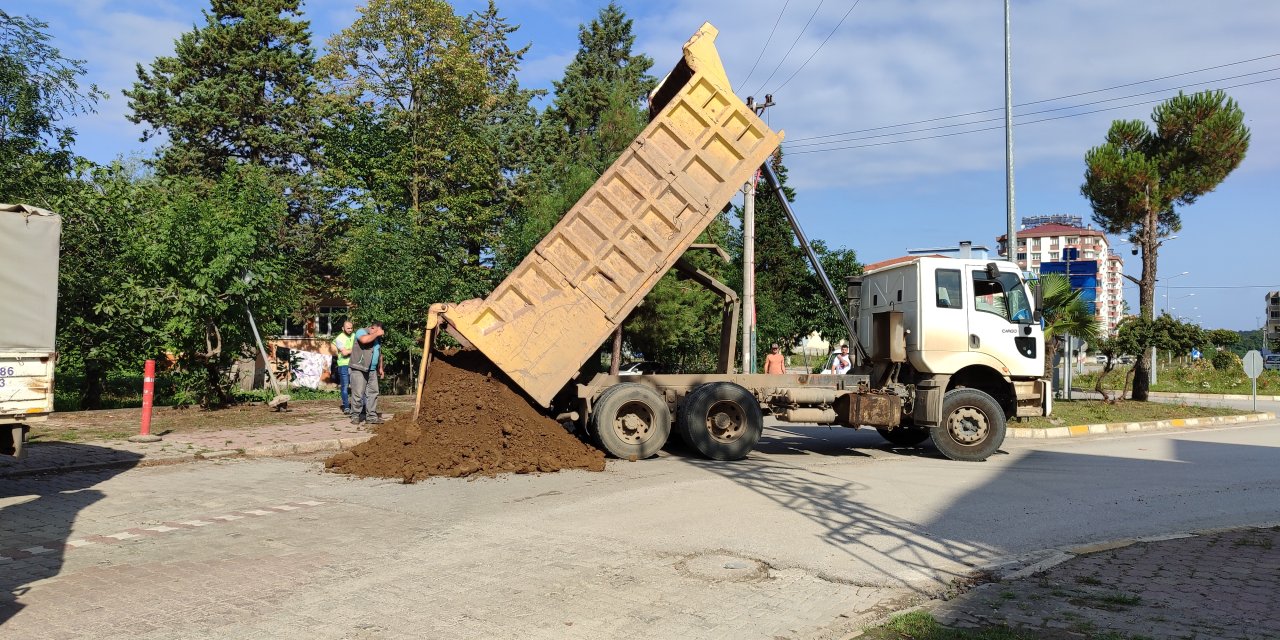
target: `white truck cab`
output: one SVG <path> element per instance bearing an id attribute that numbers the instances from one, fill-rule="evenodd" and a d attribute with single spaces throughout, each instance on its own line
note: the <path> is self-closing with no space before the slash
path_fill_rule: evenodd
<path id="1" fill-rule="evenodd" d="M 942 406 L 945 395 L 956 389 L 978 389 L 992 397 L 1004 410 L 1006 417 L 1049 415 L 1050 397 L 1043 376 L 1044 340 L 1035 301 L 1017 266 L 1009 261 L 922 256 L 867 272 L 862 277 L 856 318 L 860 344 L 864 345 L 872 362 L 893 360 L 882 352 L 890 342 L 883 337 L 884 323 L 891 321 L 904 342 L 907 372 L 898 374 L 897 379 L 915 385 L 917 398 L 912 415 L 917 426 L 937 426 L 943 419 Z"/>

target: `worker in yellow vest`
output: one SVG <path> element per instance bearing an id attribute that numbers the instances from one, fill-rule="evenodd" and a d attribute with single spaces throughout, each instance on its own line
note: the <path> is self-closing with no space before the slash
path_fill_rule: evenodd
<path id="1" fill-rule="evenodd" d="M 353 331 L 353 323 L 349 320 L 344 322 L 341 333 L 332 341 L 337 352 L 338 383 L 340 391 L 341 407 L 344 415 L 350 415 L 351 411 L 349 399 L 350 375 L 349 367 L 352 347 L 354 342 Z"/>

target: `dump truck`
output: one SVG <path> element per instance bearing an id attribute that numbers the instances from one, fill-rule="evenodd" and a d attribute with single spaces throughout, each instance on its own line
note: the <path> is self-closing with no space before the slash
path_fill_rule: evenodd
<path id="1" fill-rule="evenodd" d="M 27 434 L 32 423 L 44 421 L 53 410 L 56 321 L 61 218 L 53 212 L 22 204 L 0 204 L 0 292 L 4 292 L 4 321 L 0 323 L 0 455 L 22 457 Z"/>
<path id="2" fill-rule="evenodd" d="M 1016 265 L 1003 261 L 922 257 L 845 279 L 845 298 L 838 297 L 785 198 L 779 197 L 800 242 L 851 338 L 856 367 L 844 375 L 738 373 L 734 361 L 736 328 L 740 312 L 737 293 L 683 259 L 703 231 L 758 168 L 773 191 L 782 188 L 768 161 L 784 139 L 734 94 L 714 45 L 717 29 L 705 23 L 683 47 L 683 57 L 649 96 L 651 122 L 531 252 L 486 298 L 430 306 L 418 394 L 420 402 L 434 338 L 443 330 L 465 346 L 479 350 L 532 400 L 558 419 L 582 429 L 607 453 L 623 459 L 646 459 L 664 446 L 673 431 L 701 455 L 721 461 L 745 458 L 761 437 L 765 414 L 792 423 L 874 427 L 891 443 L 914 446 L 929 438 L 949 459 L 983 461 L 1001 446 L 1009 417 L 1047 415 L 1050 399 L 1042 376 L 1044 344 L 1038 309 Z M 721 347 L 715 373 L 586 377 L 584 367 L 665 273 L 674 268 L 723 298 Z"/>

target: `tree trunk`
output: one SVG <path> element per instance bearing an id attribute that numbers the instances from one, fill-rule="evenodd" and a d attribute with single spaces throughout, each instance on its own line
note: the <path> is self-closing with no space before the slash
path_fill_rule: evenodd
<path id="1" fill-rule="evenodd" d="M 1111 358 L 1108 358 L 1108 362 L 1104 366 L 1103 370 L 1099 374 L 1096 380 L 1095 387 L 1095 392 L 1099 393 L 1102 397 L 1104 402 L 1111 403 L 1113 402 L 1104 387 L 1104 380 L 1114 367 Z"/>
<path id="2" fill-rule="evenodd" d="M 1142 271 L 1139 284 L 1140 296 L 1140 316 L 1149 322 L 1154 319 L 1155 311 L 1154 307 L 1155 291 L 1157 280 L 1158 224 L 1157 212 L 1150 207 L 1150 202 L 1148 197 L 1148 212 L 1140 240 L 1142 247 Z M 1150 346 L 1138 354 L 1134 369 L 1132 399 L 1142 401 L 1148 401 L 1150 382 Z"/>
<path id="3" fill-rule="evenodd" d="M 621 360 L 622 334 L 622 328 L 620 325 L 614 332 L 611 356 L 610 375 L 615 376 L 619 375 Z"/>
<path id="4" fill-rule="evenodd" d="M 102 408 L 102 397 L 104 389 L 105 370 L 96 363 L 86 362 L 82 384 L 82 393 L 79 409 L 84 410 L 97 410 Z"/>

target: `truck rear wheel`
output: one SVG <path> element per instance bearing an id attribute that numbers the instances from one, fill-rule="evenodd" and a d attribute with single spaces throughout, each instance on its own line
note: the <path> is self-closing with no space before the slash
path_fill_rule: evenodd
<path id="1" fill-rule="evenodd" d="M 931 428 L 933 443 L 941 453 L 952 460 L 963 461 L 983 461 L 996 452 L 1003 442 L 1005 435 L 1005 413 L 999 403 L 987 393 L 974 388 L 957 388 L 946 393 L 943 403 L 941 424 Z"/>
<path id="2" fill-rule="evenodd" d="M 622 383 L 613 386 L 603 392 L 595 402 L 591 418 L 592 434 L 596 440 L 607 453 L 621 459 L 645 459 L 655 454 L 665 445 L 671 430 L 671 414 L 666 402 L 650 387 L 637 383 Z"/>
<path id="3" fill-rule="evenodd" d="M 715 460 L 739 460 L 745 458 L 759 441 L 763 428 L 763 415 L 757 400 L 751 392 L 739 385 L 726 382 L 704 384 L 686 396 L 680 411 L 679 432 L 685 442 L 706 457 Z"/>

